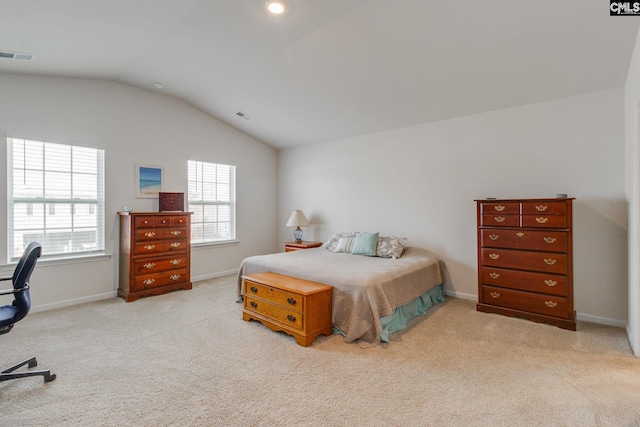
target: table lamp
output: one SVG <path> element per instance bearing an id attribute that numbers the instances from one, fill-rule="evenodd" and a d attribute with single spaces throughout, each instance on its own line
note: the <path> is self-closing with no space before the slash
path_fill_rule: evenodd
<path id="1" fill-rule="evenodd" d="M 296 227 L 294 231 L 294 236 L 296 243 L 301 243 L 302 241 L 303 230 L 299 227 L 306 226 L 310 225 L 309 221 L 301 210 L 294 210 L 285 226 L 290 227 Z"/>

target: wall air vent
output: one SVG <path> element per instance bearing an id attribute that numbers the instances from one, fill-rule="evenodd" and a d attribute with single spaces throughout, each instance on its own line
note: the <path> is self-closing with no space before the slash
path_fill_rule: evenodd
<path id="1" fill-rule="evenodd" d="M 246 120 L 250 120 L 254 119 L 250 116 L 240 111 L 239 111 L 234 114 L 237 115 L 237 116 Z"/>
<path id="2" fill-rule="evenodd" d="M 4 51 L 0 51 L 0 58 L 10 59 L 23 60 L 32 60 L 34 55 L 33 54 Z"/>

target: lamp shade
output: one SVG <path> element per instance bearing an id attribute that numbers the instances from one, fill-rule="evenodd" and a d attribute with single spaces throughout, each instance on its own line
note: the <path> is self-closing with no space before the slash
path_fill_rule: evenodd
<path id="1" fill-rule="evenodd" d="M 287 223 L 286 222 L 286 226 L 291 227 L 297 227 L 306 226 L 310 225 L 309 221 L 301 210 L 294 210 L 291 215 Z"/>

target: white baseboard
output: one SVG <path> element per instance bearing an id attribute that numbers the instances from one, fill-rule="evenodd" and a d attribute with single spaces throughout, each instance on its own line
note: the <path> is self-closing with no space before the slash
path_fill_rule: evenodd
<path id="1" fill-rule="evenodd" d="M 79 304 L 113 298 L 117 296 L 117 291 L 106 293 L 79 298 L 61 301 L 49 304 L 35 305 L 31 308 L 31 312 L 41 312 L 55 309 Z"/>
<path id="2" fill-rule="evenodd" d="M 577 312 L 576 319 L 582 321 L 616 327 L 625 328 L 628 326 L 624 320 L 614 319 L 591 315 Z M 477 295 L 461 293 L 450 290 L 445 290 L 445 295 L 457 298 L 468 300 L 478 301 Z"/>
<path id="3" fill-rule="evenodd" d="M 229 270 L 210 274 L 198 276 L 192 276 L 191 280 L 194 282 L 206 280 L 225 276 L 238 273 L 238 269 L 232 269 L 234 270 Z"/>

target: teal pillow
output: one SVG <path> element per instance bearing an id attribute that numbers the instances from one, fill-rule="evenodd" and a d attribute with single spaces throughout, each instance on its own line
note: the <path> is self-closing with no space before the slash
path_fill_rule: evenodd
<path id="1" fill-rule="evenodd" d="M 376 256 L 376 250 L 379 233 L 361 233 L 356 236 L 351 253 L 357 255 Z"/>

